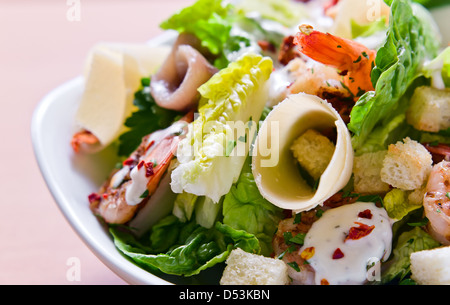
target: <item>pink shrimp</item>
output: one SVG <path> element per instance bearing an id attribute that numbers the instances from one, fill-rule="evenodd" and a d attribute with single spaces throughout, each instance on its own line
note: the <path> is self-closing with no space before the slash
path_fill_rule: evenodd
<path id="1" fill-rule="evenodd" d="M 425 214 L 429 221 L 427 228 L 432 236 L 438 241 L 445 245 L 450 245 L 450 163 L 444 160 L 439 163 L 434 165 L 429 177 L 426 188 L 426 191 L 423 202 Z"/>
<path id="2" fill-rule="evenodd" d="M 76 153 L 80 152 L 81 150 L 86 151 L 92 151 L 95 146 L 99 145 L 99 141 L 97 137 L 87 130 L 82 130 L 74 134 L 71 140 L 71 145 L 73 149 Z"/>
<path id="3" fill-rule="evenodd" d="M 193 112 L 191 112 L 178 121 L 166 129 L 155 132 L 143 138 L 140 145 L 123 164 L 123 169 L 115 171 L 102 187 L 98 193 L 94 193 L 89 196 L 90 207 L 93 212 L 109 223 L 123 224 L 131 220 L 139 209 L 147 202 L 149 198 L 156 190 L 160 181 L 167 170 L 176 152 L 178 144 L 185 135 L 187 124 L 193 120 Z"/>
<path id="4" fill-rule="evenodd" d="M 364 92 L 374 90 L 370 77 L 376 55 L 376 51 L 370 49 L 354 41 L 342 38 L 326 33 L 314 30 L 310 25 L 301 25 L 299 28 L 300 32 L 295 36 L 294 43 L 299 46 L 299 51 L 314 60 L 338 69 L 340 75 L 344 75 L 343 83 L 356 98 L 360 97 Z"/>

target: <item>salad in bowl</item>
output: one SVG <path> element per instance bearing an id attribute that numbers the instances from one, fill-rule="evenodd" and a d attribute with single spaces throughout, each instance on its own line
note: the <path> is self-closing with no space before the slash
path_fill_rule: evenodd
<path id="1" fill-rule="evenodd" d="M 200 0 L 179 11 L 160 25 L 171 34 L 170 43 L 158 46 L 115 44 L 96 45 L 88 55 L 85 72 L 85 84 L 75 117 L 77 126 L 70 143 L 76 156 L 97 155 L 106 149 L 114 152 L 116 163 L 103 183 L 84 196 L 91 211 L 110 235 L 116 250 L 143 270 L 165 278 L 197 278 L 213 274 L 209 284 L 273 284 L 290 285 L 313 284 L 450 284 L 450 51 L 428 9 L 432 3 L 407 0 L 382 1 L 338 0 L 327 1 L 255 0 Z"/>

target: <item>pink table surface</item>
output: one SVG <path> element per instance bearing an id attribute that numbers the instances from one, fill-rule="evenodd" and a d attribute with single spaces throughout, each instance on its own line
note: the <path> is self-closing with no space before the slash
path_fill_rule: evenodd
<path id="1" fill-rule="evenodd" d="M 111 271 L 86 247 L 67 222 L 54 201 L 41 175 L 33 153 L 30 135 L 30 125 L 33 111 L 43 96 L 59 85 L 79 75 L 89 48 L 99 41 L 120 42 L 143 42 L 163 32 L 158 25 L 178 9 L 191 4 L 193 0 L 120 0 L 109 1 L 91 0 L 54 0 L 34 1 L 1 0 L 0 5 L 0 121 L 1 138 L 0 159 L 2 161 L 0 187 L 0 284 L 51 284 L 60 285 L 83 284 L 127 284 Z M 70 280 L 71 258 L 77 259 L 80 267 L 80 280 Z M 75 15 L 70 14 L 79 3 L 79 20 L 70 21 Z"/>

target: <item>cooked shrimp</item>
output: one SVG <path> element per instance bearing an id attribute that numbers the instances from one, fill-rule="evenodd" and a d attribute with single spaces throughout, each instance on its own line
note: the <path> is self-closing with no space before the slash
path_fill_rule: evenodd
<path id="1" fill-rule="evenodd" d="M 132 219 L 138 209 L 144 205 L 155 191 L 162 177 L 167 170 L 171 161 L 175 155 L 179 141 L 183 138 L 186 133 L 187 124 L 193 120 L 193 112 L 190 113 L 174 124 L 166 129 L 157 131 L 143 138 L 141 144 L 131 156 L 123 162 L 123 168 L 113 173 L 100 190 L 98 194 L 94 193 L 89 196 L 90 206 L 94 213 L 101 217 L 108 223 L 122 224 L 127 222 Z"/>
<path id="2" fill-rule="evenodd" d="M 72 149 L 77 153 L 81 151 L 87 151 L 87 152 L 95 150 L 95 147 L 99 145 L 99 141 L 97 137 L 87 130 L 81 130 L 73 135 L 71 142 Z"/>
<path id="3" fill-rule="evenodd" d="M 370 77 L 376 54 L 376 52 L 356 42 L 329 34 L 314 30 L 310 25 L 301 25 L 294 41 L 299 47 L 300 52 L 314 60 L 333 67 L 337 69 L 339 74 L 344 76 L 343 83 L 356 98 L 360 96 L 365 92 L 374 90 Z"/>
<path id="4" fill-rule="evenodd" d="M 430 220 L 427 227 L 431 235 L 438 241 L 445 245 L 450 245 L 450 163 L 444 160 L 433 166 L 432 170 L 429 177 L 426 188 L 426 191 L 423 202 L 426 217 Z"/>
<path id="5" fill-rule="evenodd" d="M 305 259 L 301 257 L 300 249 L 301 245 L 291 244 L 286 239 L 286 233 L 290 233 L 293 238 L 298 234 L 306 234 L 310 228 L 313 221 L 310 216 L 315 217 L 311 212 L 302 212 L 301 223 L 294 223 L 294 218 L 288 218 L 281 221 L 279 223 L 277 231 L 273 239 L 272 244 L 274 251 L 275 257 L 282 257 L 283 261 L 290 265 L 288 269 L 288 275 L 292 280 L 291 284 L 296 285 L 310 285 L 315 283 L 315 270 L 307 263 Z"/>

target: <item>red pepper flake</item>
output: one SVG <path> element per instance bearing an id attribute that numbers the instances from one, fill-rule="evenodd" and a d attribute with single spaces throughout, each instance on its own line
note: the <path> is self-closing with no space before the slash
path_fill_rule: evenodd
<path id="1" fill-rule="evenodd" d="M 350 228 L 348 236 L 346 237 L 344 241 L 351 240 L 357 240 L 370 234 L 375 227 L 374 225 L 370 226 L 367 225 L 359 222 L 356 222 L 354 223 L 359 225 L 359 227 L 352 227 Z"/>
<path id="2" fill-rule="evenodd" d="M 323 285 L 330 285 L 328 281 L 325 279 L 321 279 L 320 284 Z"/>
<path id="3" fill-rule="evenodd" d="M 94 203 L 92 202 L 100 201 L 101 199 L 100 195 L 96 193 L 91 193 L 88 197 L 89 203 Z"/>
<path id="4" fill-rule="evenodd" d="M 372 219 L 372 214 L 370 209 L 367 209 L 363 211 L 358 214 L 358 218 L 359 217 L 361 218 Z"/>
<path id="5" fill-rule="evenodd" d="M 308 247 L 301 252 L 300 257 L 305 260 L 308 260 L 314 256 L 315 252 L 315 248 L 313 247 Z"/>
<path id="6" fill-rule="evenodd" d="M 102 197 L 105 199 L 109 198 L 108 197 L 108 194 L 107 193 L 103 193 Z"/>
<path id="7" fill-rule="evenodd" d="M 131 166 L 135 161 L 134 159 L 130 157 L 130 158 L 127 159 L 122 162 L 123 166 Z"/>
<path id="8" fill-rule="evenodd" d="M 337 248 L 334 252 L 332 258 L 335 259 L 339 259 L 344 257 L 344 253 L 342 252 L 340 248 Z"/>
<path id="9" fill-rule="evenodd" d="M 143 168 L 141 167 L 145 165 L 145 161 L 141 160 L 138 164 L 137 166 L 138 170 L 141 168 Z"/>
<path id="10" fill-rule="evenodd" d="M 151 162 L 149 162 L 145 164 L 146 168 L 146 177 L 149 177 L 154 175 L 153 166 L 154 164 Z"/>

